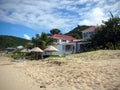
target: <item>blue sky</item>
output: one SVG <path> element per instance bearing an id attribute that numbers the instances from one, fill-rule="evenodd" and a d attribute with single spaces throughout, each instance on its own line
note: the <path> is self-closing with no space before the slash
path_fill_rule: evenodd
<path id="1" fill-rule="evenodd" d="M 109 12 L 111 11 L 115 16 L 120 16 L 120 10 L 119 8 L 120 4 L 120 0 L 0 0 L 0 35 L 9 35 L 16 36 L 28 39 L 32 39 L 30 38 L 36 35 L 34 34 L 40 34 L 43 32 L 49 33 L 50 30 L 54 28 L 56 28 L 60 29 L 62 33 L 65 33 L 69 31 L 78 25 L 100 25 L 102 20 L 107 20 L 110 16 Z"/>

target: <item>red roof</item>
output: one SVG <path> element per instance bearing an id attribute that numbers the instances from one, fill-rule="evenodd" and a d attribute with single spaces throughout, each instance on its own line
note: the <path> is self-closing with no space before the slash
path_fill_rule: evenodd
<path id="1" fill-rule="evenodd" d="M 98 27 L 94 26 L 90 26 L 90 27 L 83 30 L 81 31 L 89 31 L 94 30 Z"/>
<path id="2" fill-rule="evenodd" d="M 71 36 L 59 34 L 54 34 L 51 38 L 55 39 L 59 39 L 70 40 L 75 40 L 77 39 Z"/>

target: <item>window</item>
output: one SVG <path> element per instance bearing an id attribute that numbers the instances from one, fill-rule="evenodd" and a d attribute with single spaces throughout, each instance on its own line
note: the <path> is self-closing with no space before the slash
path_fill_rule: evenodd
<path id="1" fill-rule="evenodd" d="M 87 33 L 83 33 L 83 37 L 85 38 L 88 37 L 88 33 L 86 32 Z"/>
<path id="2" fill-rule="evenodd" d="M 72 46 L 70 45 L 65 45 L 65 51 L 71 51 L 72 50 Z"/>
<path id="3" fill-rule="evenodd" d="M 62 40 L 62 42 L 66 42 L 66 40 Z"/>
<path id="4" fill-rule="evenodd" d="M 89 36 L 91 36 L 93 33 L 94 32 L 89 32 Z"/>

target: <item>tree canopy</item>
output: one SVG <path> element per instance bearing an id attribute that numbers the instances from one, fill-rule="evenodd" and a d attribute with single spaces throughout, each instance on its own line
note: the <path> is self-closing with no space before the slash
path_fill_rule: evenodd
<path id="1" fill-rule="evenodd" d="M 55 28 L 51 30 L 50 31 L 51 35 L 58 34 L 62 33 L 61 32 L 61 30 Z"/>
<path id="2" fill-rule="evenodd" d="M 111 14 L 110 20 L 109 18 L 108 21 L 103 21 L 103 24 L 99 27 L 97 28 L 95 33 L 93 35 L 91 40 L 92 42 L 92 46 L 95 48 L 99 48 L 106 49 L 104 48 L 109 49 L 120 49 L 120 18 L 119 17 L 115 17 Z"/>
<path id="3" fill-rule="evenodd" d="M 45 33 L 43 31 L 41 35 L 37 34 L 36 35 L 35 37 L 32 37 L 32 42 L 34 47 L 38 47 L 42 49 L 45 49 L 46 48 L 46 44 L 48 40 L 48 35 Z"/>

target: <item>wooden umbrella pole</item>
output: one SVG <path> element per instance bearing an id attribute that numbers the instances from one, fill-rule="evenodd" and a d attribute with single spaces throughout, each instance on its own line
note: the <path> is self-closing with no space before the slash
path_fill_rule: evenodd
<path id="1" fill-rule="evenodd" d="M 34 59 L 36 59 L 36 53 L 34 51 Z"/>
<path id="2" fill-rule="evenodd" d="M 37 53 L 37 61 L 38 59 L 38 51 Z"/>

